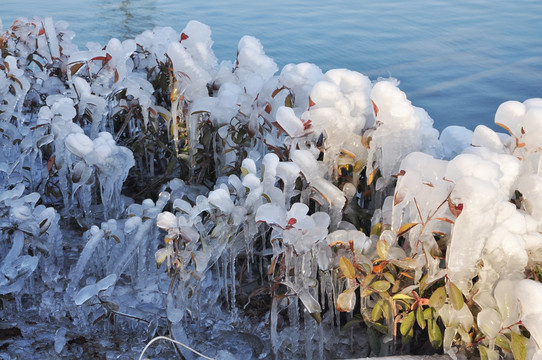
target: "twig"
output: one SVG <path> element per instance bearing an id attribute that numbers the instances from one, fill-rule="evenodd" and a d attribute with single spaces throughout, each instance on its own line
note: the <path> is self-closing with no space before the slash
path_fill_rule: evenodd
<path id="1" fill-rule="evenodd" d="M 178 341 L 165 336 L 159 336 L 154 338 L 145 346 L 140 355 L 139 360 L 143 360 L 143 355 L 153 342 L 160 340 L 167 340 L 183 347 L 193 352 L 197 355 L 205 359 L 210 360 L 215 360 L 215 359 L 208 357 L 204 355 L 184 344 Z"/>

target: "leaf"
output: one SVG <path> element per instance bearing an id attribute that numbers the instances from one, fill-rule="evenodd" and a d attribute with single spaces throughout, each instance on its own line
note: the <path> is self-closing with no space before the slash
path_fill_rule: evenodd
<path id="1" fill-rule="evenodd" d="M 456 217 L 458 217 L 461 213 L 463 209 L 463 204 L 457 204 L 457 205 L 453 203 L 450 197 L 448 197 L 448 206 L 452 214 Z"/>
<path id="2" fill-rule="evenodd" d="M 339 264 L 342 272 L 345 277 L 352 280 L 356 278 L 355 268 L 354 267 L 350 261 L 350 260 L 343 256 L 339 259 Z"/>
<path id="3" fill-rule="evenodd" d="M 371 320 L 376 323 L 378 321 L 382 318 L 383 312 L 383 304 L 385 304 L 385 300 L 381 299 L 375 304 L 372 310 L 371 316 Z"/>
<path id="4" fill-rule="evenodd" d="M 182 40 L 186 40 L 190 37 L 188 35 L 183 32 L 182 34 L 181 32 L 180 38 L 180 42 L 184 41 Z"/>
<path id="5" fill-rule="evenodd" d="M 350 329 L 352 327 L 362 322 L 364 320 L 360 317 L 354 317 L 345 324 L 341 329 L 341 331 L 346 331 Z"/>
<path id="6" fill-rule="evenodd" d="M 273 99 L 279 92 L 280 94 L 280 91 L 284 90 L 286 87 L 283 86 L 283 87 L 275 89 L 272 94 L 271 96 L 272 96 Z"/>
<path id="7" fill-rule="evenodd" d="M 371 227 L 370 235 L 373 235 L 380 236 L 380 235 L 382 232 L 382 223 L 380 222 Z"/>
<path id="8" fill-rule="evenodd" d="M 442 333 L 435 319 L 433 319 L 428 321 L 428 331 L 429 339 L 433 347 L 433 348 L 437 349 L 441 347 L 442 343 Z"/>
<path id="9" fill-rule="evenodd" d="M 378 116 L 379 109 L 375 102 L 372 99 L 371 101 L 373 106 L 373 110 L 376 118 L 377 115 Z"/>
<path id="10" fill-rule="evenodd" d="M 378 167 L 374 169 L 368 177 L 367 181 L 367 185 L 371 185 L 373 182 L 379 169 Z"/>
<path id="11" fill-rule="evenodd" d="M 399 293 L 392 296 L 392 299 L 395 300 L 402 300 L 409 301 L 414 300 L 414 298 L 408 295 Z"/>
<path id="12" fill-rule="evenodd" d="M 390 283 L 393 284 L 395 283 L 395 279 L 393 275 L 389 272 L 384 272 L 386 273 L 383 273 L 384 278 Z"/>
<path id="13" fill-rule="evenodd" d="M 480 345 L 478 345 L 478 348 L 480 356 L 480 360 L 489 360 L 488 352 L 488 348 L 484 346 Z"/>
<path id="14" fill-rule="evenodd" d="M 451 303 L 455 310 L 459 310 L 463 307 L 464 303 L 464 300 L 463 295 L 457 286 L 451 282 L 449 282 L 449 295 Z"/>
<path id="15" fill-rule="evenodd" d="M 244 176 L 248 175 L 249 172 L 246 168 L 242 167 L 241 168 L 241 172 L 243 176 Z"/>
<path id="16" fill-rule="evenodd" d="M 407 336 L 407 335 L 412 329 L 415 323 L 416 318 L 415 316 L 415 312 L 411 310 L 403 320 L 400 326 L 400 331 L 403 336 Z"/>
<path id="17" fill-rule="evenodd" d="M 119 79 L 119 74 L 117 70 L 118 69 L 115 69 L 114 76 L 114 83 L 117 83 Z"/>
<path id="18" fill-rule="evenodd" d="M 525 360 L 527 355 L 526 339 L 525 337 L 514 332 L 511 332 L 511 348 L 513 356 L 515 360 Z"/>
<path id="19" fill-rule="evenodd" d="M 376 245 L 377 252 L 381 260 L 386 260 L 388 255 L 389 249 L 389 245 L 387 241 L 383 239 L 379 239 Z"/>
<path id="20" fill-rule="evenodd" d="M 455 224 L 455 222 L 447 218 L 441 217 L 439 217 L 435 219 L 449 223 L 453 225 Z"/>
<path id="21" fill-rule="evenodd" d="M 371 284 L 371 288 L 378 292 L 384 292 L 388 290 L 391 286 L 391 285 L 388 281 L 384 280 L 378 280 L 380 281 L 375 281 L 375 282 Z"/>
<path id="22" fill-rule="evenodd" d="M 337 310 L 341 312 L 349 312 L 353 310 L 355 306 L 356 302 L 356 296 L 355 289 L 357 288 L 348 288 L 339 295 L 337 299 L 336 306 Z"/>
<path id="23" fill-rule="evenodd" d="M 264 109 L 265 112 L 269 114 L 272 112 L 272 106 L 268 103 L 267 103 Z"/>
<path id="24" fill-rule="evenodd" d="M 505 351 L 511 352 L 510 341 L 505 335 L 501 334 L 500 334 L 496 337 L 495 342 L 495 344 Z"/>
<path id="25" fill-rule="evenodd" d="M 416 270 L 419 266 L 418 262 L 414 259 L 409 257 L 407 257 L 403 259 L 394 260 L 390 260 L 389 262 L 403 269 L 412 270 Z"/>
<path id="26" fill-rule="evenodd" d="M 309 97 L 309 108 L 316 105 L 316 103 L 312 100 L 310 96 Z"/>
<path id="27" fill-rule="evenodd" d="M 78 63 L 77 63 L 70 67 L 70 75 L 72 76 L 85 64 L 82 62 Z"/>
<path id="28" fill-rule="evenodd" d="M 418 306 L 418 307 L 416 310 L 416 319 L 419 326 L 422 330 L 424 330 L 426 326 L 426 322 L 424 316 L 424 312 L 422 306 Z"/>
<path id="29" fill-rule="evenodd" d="M 293 108 L 293 104 L 292 95 L 290 94 L 289 93 L 285 99 L 285 106 L 291 108 Z"/>
<path id="30" fill-rule="evenodd" d="M 446 291 L 444 286 L 440 287 L 434 291 L 429 300 L 429 304 L 428 304 L 431 308 L 440 309 L 444 305 L 446 298 Z"/>
<path id="31" fill-rule="evenodd" d="M 398 231 L 397 236 L 398 237 L 405 235 L 408 232 L 414 227 L 417 225 L 419 225 L 419 223 L 415 222 L 417 223 L 408 223 L 401 226 Z"/>

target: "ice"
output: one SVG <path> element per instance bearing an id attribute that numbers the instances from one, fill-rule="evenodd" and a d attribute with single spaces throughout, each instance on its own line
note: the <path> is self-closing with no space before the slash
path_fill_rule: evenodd
<path id="1" fill-rule="evenodd" d="M 43 23 L 48 42 L 49 42 L 49 48 L 51 52 L 51 56 L 55 58 L 60 58 L 60 50 L 57 35 L 56 29 L 55 29 L 52 17 L 47 16 L 49 17 L 45 17 Z"/>
<path id="2" fill-rule="evenodd" d="M 520 318 L 524 326 L 528 329 L 538 348 L 540 351 L 542 344 L 542 327 L 539 325 L 542 324 L 542 308 L 539 300 L 542 295 L 542 284 L 538 282 L 529 279 L 525 279 L 518 282 L 515 289 L 516 296 L 519 303 Z"/>
<path id="3" fill-rule="evenodd" d="M 461 153 L 464 149 L 470 147 L 473 134 L 473 131 L 464 127 L 460 126 L 448 126 L 442 131 L 440 135 L 439 140 L 442 146 L 443 152 L 443 159 L 450 160 Z"/>
<path id="4" fill-rule="evenodd" d="M 218 190 L 211 191 L 208 196 L 208 200 L 210 204 L 216 207 L 226 214 L 230 214 L 235 206 L 233 202 L 230 197 L 229 191 L 222 189 L 216 189 Z"/>
<path id="5" fill-rule="evenodd" d="M 84 303 L 91 298 L 96 295 L 101 291 L 106 290 L 117 282 L 117 274 L 111 274 L 94 284 L 85 286 L 85 287 L 78 291 L 74 298 L 75 305 L 80 305 Z"/>
<path id="6" fill-rule="evenodd" d="M 472 146 L 481 146 L 486 148 L 496 153 L 505 153 L 505 147 L 498 134 L 486 126 L 482 125 L 478 125 L 475 129 L 471 142 Z"/>
<path id="7" fill-rule="evenodd" d="M 288 107 L 281 106 L 277 111 L 276 116 L 277 122 L 280 126 L 286 133 L 289 137 L 297 137 L 303 135 L 304 131 L 304 126 L 302 122 L 295 114 L 293 109 Z"/>
<path id="8" fill-rule="evenodd" d="M 72 153 L 77 156 L 83 159 L 94 150 L 94 144 L 92 140 L 87 136 L 83 133 L 72 133 L 67 136 L 65 140 L 65 144 L 67 149 Z"/>
<path id="9" fill-rule="evenodd" d="M 59 354 L 61 353 L 67 341 L 65 336 L 67 331 L 67 329 L 63 327 L 61 327 L 56 331 L 55 336 L 54 345 L 55 351 L 58 355 Z"/>

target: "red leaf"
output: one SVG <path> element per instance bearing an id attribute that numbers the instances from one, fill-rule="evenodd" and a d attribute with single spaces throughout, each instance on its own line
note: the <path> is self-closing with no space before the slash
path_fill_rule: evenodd
<path id="1" fill-rule="evenodd" d="M 105 61 L 106 59 L 106 57 L 102 56 L 99 56 L 95 57 L 89 60 L 94 61 Z"/>
<path id="2" fill-rule="evenodd" d="M 316 105 L 316 104 L 310 97 L 309 95 L 309 108 Z"/>
<path id="3" fill-rule="evenodd" d="M 453 223 L 455 222 L 450 219 L 442 217 L 439 217 L 435 219 L 446 222 L 451 224 L 455 224 Z"/>
<path id="4" fill-rule="evenodd" d="M 55 155 L 54 155 L 48 160 L 47 164 L 47 168 L 49 172 L 50 172 L 52 168 L 55 161 Z"/>
<path id="5" fill-rule="evenodd" d="M 267 103 L 264 109 L 266 113 L 267 112 L 269 114 L 271 113 L 272 109 L 271 105 L 268 103 Z"/>
<path id="6" fill-rule="evenodd" d="M 375 114 L 375 118 L 378 114 L 379 110 L 378 106 L 374 103 L 375 102 L 371 100 L 373 107 L 374 112 Z"/>
<path id="7" fill-rule="evenodd" d="M 461 213 L 463 209 L 463 203 L 455 205 L 449 197 L 448 199 L 448 205 L 451 212 L 455 217 L 458 217 Z"/>
<path id="8" fill-rule="evenodd" d="M 44 35 L 45 33 L 45 29 L 43 28 L 41 28 L 38 33 L 38 36 Z"/>
<path id="9" fill-rule="evenodd" d="M 108 53 L 107 52 L 105 59 L 105 63 L 109 62 L 112 58 L 112 56 Z"/>
<path id="10" fill-rule="evenodd" d="M 181 33 L 180 40 L 182 43 L 182 41 L 187 39 L 190 37 L 183 32 L 184 33 Z"/>

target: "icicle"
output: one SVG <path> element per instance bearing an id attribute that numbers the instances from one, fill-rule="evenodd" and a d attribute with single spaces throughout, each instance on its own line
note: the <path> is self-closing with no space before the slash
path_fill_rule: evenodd
<path id="1" fill-rule="evenodd" d="M 271 337 L 272 351 L 274 355 L 274 358 L 277 358 L 280 345 L 277 328 L 278 324 L 278 301 L 276 297 L 273 297 L 271 305 L 270 314 L 270 323 Z"/>
<path id="2" fill-rule="evenodd" d="M 237 320 L 238 311 L 236 307 L 236 271 L 235 267 L 236 257 L 233 250 L 231 248 L 230 250 L 231 282 L 232 282 L 231 295 L 231 299 L 230 303 L 231 309 L 231 316 L 233 321 L 236 322 Z"/>
<path id="3" fill-rule="evenodd" d="M 299 305 L 298 307 L 299 302 L 297 298 L 292 298 L 292 302 L 288 308 L 288 315 L 290 323 L 291 331 L 291 353 L 297 353 L 299 345 L 299 334 L 301 331 L 299 315 Z"/>
<path id="4" fill-rule="evenodd" d="M 304 319 L 304 330 L 303 332 L 305 336 L 305 359 L 313 359 L 313 341 L 315 330 L 316 323 L 309 313 L 305 309 L 304 314 L 305 314 Z"/>

